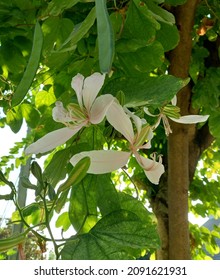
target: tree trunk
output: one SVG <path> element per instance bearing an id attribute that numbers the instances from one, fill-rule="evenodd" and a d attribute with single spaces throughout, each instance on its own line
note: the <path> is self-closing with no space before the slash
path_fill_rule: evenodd
<path id="1" fill-rule="evenodd" d="M 188 222 L 188 199 L 189 177 L 189 126 L 175 123 L 172 122 L 171 125 L 173 133 L 169 135 L 168 144 L 168 205 L 169 227 L 169 260 L 185 260 L 190 259 L 190 248 Z M 192 39 L 191 35 L 194 17 L 198 1 L 196 0 L 189 0 L 183 5 L 175 8 L 174 13 L 180 36 L 180 41 L 178 46 L 170 54 L 170 66 L 169 73 L 177 77 L 186 78 L 190 75 L 188 74 L 192 47 Z M 181 115 L 185 115 L 189 114 L 190 108 L 191 90 L 190 85 L 188 85 L 178 93 L 178 105 L 181 111 Z"/>
<path id="2" fill-rule="evenodd" d="M 169 135 L 168 144 L 168 159 L 164 160 L 166 172 L 161 179 L 157 195 L 151 199 L 151 206 L 157 218 L 158 224 L 158 231 L 161 241 L 161 247 L 157 252 L 157 259 L 162 260 L 167 260 L 190 259 L 190 246 L 188 222 L 188 196 L 189 186 L 192 181 L 198 162 L 203 151 L 209 147 L 214 139 L 209 130 L 208 123 L 198 129 L 196 125 L 182 125 L 172 122 L 170 122 L 173 133 Z M 189 76 L 189 68 L 192 49 L 192 37 L 191 35 L 196 8 L 199 1 L 195 0 L 188 0 L 186 4 L 179 6 L 172 11 L 176 19 L 176 24 L 179 29 L 180 41 L 177 47 L 169 53 L 170 66 L 169 73 L 177 77 L 186 78 Z M 192 89 L 192 83 L 190 83 L 178 93 L 178 105 L 181 110 L 181 115 L 194 114 L 200 113 L 194 110 L 191 105 Z M 220 61 L 218 56 L 216 56 L 219 44 L 215 45 L 215 52 L 210 51 L 211 57 L 207 57 L 210 66 L 219 66 Z M 213 52 L 216 55 L 213 57 Z"/>

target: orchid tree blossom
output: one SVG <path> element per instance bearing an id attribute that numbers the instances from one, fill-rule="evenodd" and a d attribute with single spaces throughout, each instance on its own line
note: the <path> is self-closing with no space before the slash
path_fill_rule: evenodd
<path id="1" fill-rule="evenodd" d="M 88 173 L 97 174 L 101 174 L 111 172 L 125 166 L 129 159 L 132 154 L 134 155 L 137 161 L 143 170 L 144 170 L 145 174 L 150 181 L 155 184 L 158 184 L 161 176 L 164 172 L 164 167 L 162 163 L 160 158 L 158 163 L 154 155 L 152 159 L 142 156 L 138 151 L 142 149 L 147 149 L 151 147 L 151 140 L 153 137 L 153 132 L 151 128 L 148 124 L 143 125 L 142 120 L 137 116 L 133 114 L 129 111 L 125 111 L 119 103 L 113 102 L 106 113 L 106 117 L 109 123 L 128 140 L 129 144 L 129 152 L 123 151 L 108 150 L 84 152 L 77 154 L 72 157 L 70 161 L 74 167 L 83 157 L 89 156 L 91 161 Z M 134 122 L 136 127 L 136 131 L 134 131 L 130 117 Z"/>
<path id="2" fill-rule="evenodd" d="M 115 98 L 109 94 L 102 95 L 98 97 L 97 96 L 99 92 L 103 85 L 106 76 L 99 73 L 95 73 L 90 76 L 86 78 L 81 74 L 77 74 L 72 80 L 71 85 L 75 92 L 78 100 L 78 104 L 74 104 L 72 103 L 67 106 L 67 109 L 65 109 L 61 101 L 57 101 L 52 111 L 52 116 L 54 121 L 58 122 L 63 123 L 66 127 L 53 131 L 47 134 L 43 137 L 38 140 L 34 143 L 27 147 L 25 151 L 26 154 L 34 154 L 47 152 L 64 143 L 77 133 L 81 128 L 89 125 L 90 124 L 97 124 L 101 122 L 104 118 L 109 107 Z"/>
<path id="3" fill-rule="evenodd" d="M 180 116 L 180 111 L 179 107 L 176 106 L 177 102 L 177 100 L 176 96 L 171 100 L 171 104 L 168 104 L 162 108 L 159 114 L 155 115 L 150 113 L 150 112 L 147 107 L 144 107 L 144 112 L 148 115 L 154 117 L 158 117 L 158 119 L 154 126 L 154 129 L 156 129 L 162 120 L 166 135 L 168 136 L 172 131 L 171 127 L 170 126 L 168 118 L 175 122 L 183 124 L 194 124 L 207 121 L 209 115 L 192 115 Z"/>

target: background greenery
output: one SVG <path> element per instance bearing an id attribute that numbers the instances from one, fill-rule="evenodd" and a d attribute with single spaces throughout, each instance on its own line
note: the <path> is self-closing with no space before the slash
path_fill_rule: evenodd
<path id="1" fill-rule="evenodd" d="M 189 82 L 192 89 L 190 104 L 194 111 L 210 115 L 207 128 L 212 137 L 211 145 L 205 149 L 200 158 L 201 162 L 193 175 L 188 194 L 190 212 L 197 216 L 207 217 L 211 216 L 219 217 L 220 189 L 219 179 L 220 109 L 219 103 L 220 91 L 220 39 L 219 35 L 220 3 L 216 0 L 199 1 L 196 11 L 192 31 L 192 48 L 188 79 L 168 74 L 170 63 L 170 52 L 178 46 L 180 40 L 179 27 L 176 23 L 174 11 L 188 1 L 182 0 L 99 0 L 95 1 L 89 0 L 9 0 L 0 2 L 0 105 L 2 109 L 0 127 L 9 126 L 14 133 L 18 132 L 25 121 L 29 129 L 22 142 L 18 143 L 1 160 L 0 190 L 8 186 L 11 192 L 0 196 L 3 200 L 13 200 L 17 208 L 12 217 L 11 222 L 16 224 L 21 223 L 25 232 L 30 231 L 35 237 L 42 251 L 44 242 L 53 242 L 55 258 L 70 259 L 137 259 L 149 253 L 153 254 L 163 245 L 157 229 L 157 220 L 155 214 L 155 203 L 159 205 L 158 201 L 167 200 L 166 195 L 161 197 L 162 185 L 156 186 L 147 181 L 143 172 L 132 158 L 125 169 L 106 175 L 87 175 L 79 184 L 74 185 L 55 200 L 57 188 L 62 180 L 66 179 L 72 170 L 72 165 L 68 163 L 71 156 L 81 151 L 96 149 L 101 149 L 106 143 L 119 148 L 125 148 L 125 140 L 111 128 L 106 121 L 99 126 L 91 126 L 62 146 L 47 154 L 43 167 L 38 165 L 40 155 L 28 162 L 28 157 L 17 155 L 27 145 L 38 139 L 47 133 L 64 126 L 53 121 L 51 113 L 56 101 L 62 101 L 65 105 L 76 100 L 76 96 L 70 85 L 72 77 L 79 73 L 88 76 L 95 72 L 108 73 L 101 94 L 110 93 L 116 96 L 122 104 L 127 106 L 141 117 L 153 123 L 152 119 L 144 113 L 143 106 L 147 106 L 152 113 L 157 113 Z M 212 231 L 190 224 L 191 255 L 193 259 L 207 259 L 205 248 L 211 255 L 219 251 L 214 239 L 220 237 L 219 227 Z M 8 181 L 10 172 L 21 165 L 28 166 L 35 177 L 35 181 L 30 181 L 27 174 L 21 179 L 20 188 L 29 189 L 35 198 L 30 205 L 20 205 L 18 201 L 18 193 L 14 182 Z M 167 137 L 161 124 L 156 131 L 148 157 L 153 151 L 163 155 L 165 165 L 167 157 Z M 70 229 L 71 234 L 58 240 L 54 238 L 52 228 L 52 217 L 57 214 L 56 226 L 63 233 Z M 5 137 L 3 128 L 0 137 Z M 46 235 L 41 233 L 47 228 Z"/>

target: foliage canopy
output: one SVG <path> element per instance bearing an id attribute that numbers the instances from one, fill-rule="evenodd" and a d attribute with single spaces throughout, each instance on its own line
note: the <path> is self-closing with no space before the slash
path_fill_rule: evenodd
<path id="1" fill-rule="evenodd" d="M 187 76 L 183 77 L 169 72 L 172 65 L 172 53 L 181 43 L 182 26 L 177 25 L 177 11 L 188 5 L 188 1 L 182 0 L 52 0 L 9 0 L 0 2 L 0 102 L 1 110 L 0 127 L 9 126 L 14 133 L 18 132 L 25 122 L 28 127 L 28 133 L 21 143 L 16 143 L 10 154 L 2 157 L 0 164 L 0 191 L 8 186 L 10 190 L 8 194 L 0 195 L 0 199 L 13 200 L 17 209 L 12 216 L 12 222 L 23 224 L 25 234 L 30 231 L 36 236 L 38 245 L 44 249 L 44 242 L 52 242 L 56 259 L 137 259 L 145 255 L 154 253 L 163 246 L 163 238 L 158 230 L 159 212 L 166 220 L 168 197 L 164 187 L 167 183 L 168 158 L 167 137 L 173 124 L 170 119 L 178 121 L 180 115 L 209 115 L 209 119 L 198 124 L 182 125 L 195 129 L 197 137 L 194 141 L 200 149 L 191 151 L 196 161 L 190 167 L 188 198 L 189 202 L 189 211 L 197 216 L 208 217 L 212 215 L 219 218 L 220 189 L 219 184 L 220 107 L 219 103 L 220 91 L 220 5 L 218 0 L 204 0 L 197 3 L 191 31 L 190 52 L 190 62 Z M 159 184 L 155 184 L 146 177 L 143 168 L 132 155 L 126 165 L 108 174 L 88 174 L 90 162 L 88 158 L 84 158 L 73 167 L 70 160 L 75 154 L 97 150 L 113 150 L 128 151 L 130 147 L 125 135 L 116 129 L 109 119 L 104 118 L 100 123 L 85 126 L 63 144 L 33 157 L 30 169 L 33 176 L 20 177 L 21 187 L 33 193 L 34 201 L 28 205 L 19 205 L 16 187 L 9 177 L 15 166 L 25 165 L 29 156 L 24 153 L 18 158 L 18 152 L 49 133 L 63 128 L 68 122 L 59 122 L 54 120 L 53 112 L 55 107 L 62 102 L 64 108 L 69 108 L 78 102 L 76 90 L 71 86 L 72 78 L 81 73 L 85 78 L 97 72 L 105 75 L 104 84 L 99 92 L 99 97 L 110 94 L 134 116 L 151 126 L 154 132 L 150 149 L 140 151 L 140 156 L 149 159 L 154 158 L 158 162 L 161 154 L 165 168 Z M 210 232 L 190 224 L 191 250 L 192 259 L 208 259 L 204 246 L 211 255 L 217 253 L 215 238 L 220 238 L 219 227 Z M 185 98 L 188 110 L 186 114 L 181 103 L 175 102 L 185 87 L 190 88 L 190 98 Z M 60 237 L 55 239 L 52 227 L 54 216 L 56 219 L 55 226 L 60 229 Z M 14 248 L 22 242 L 16 236 L 9 242 Z M 40 156 L 45 156 L 44 166 L 39 166 Z M 7 240 L 0 240 L 0 249 L 4 247 Z M 74 112 L 80 113 L 79 108 L 74 105 Z M 40 233 L 42 229 L 46 230 L 46 237 Z M 130 116 L 133 124 L 138 120 Z M 142 144 L 149 139 L 147 134 Z M 200 158 L 203 162 L 197 167 Z"/>

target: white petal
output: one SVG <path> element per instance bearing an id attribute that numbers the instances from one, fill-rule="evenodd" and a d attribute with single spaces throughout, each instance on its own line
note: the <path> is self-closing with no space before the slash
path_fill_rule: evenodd
<path id="1" fill-rule="evenodd" d="M 69 112 L 63 107 L 63 103 L 59 101 L 57 101 L 55 106 L 52 111 L 52 116 L 54 120 L 54 121 L 63 123 L 66 122 L 70 122 L 72 120 L 70 116 L 69 117 Z"/>
<path id="2" fill-rule="evenodd" d="M 64 143 L 69 139 L 81 129 L 81 127 L 76 127 L 75 129 L 71 129 L 66 127 L 51 132 L 47 134 L 26 148 L 25 153 L 26 154 L 34 154 L 43 153 L 51 150 L 60 145 Z"/>
<path id="3" fill-rule="evenodd" d="M 168 117 L 175 122 L 185 124 L 193 124 L 207 121 L 207 120 L 209 117 L 209 115 L 188 115 L 184 116 L 181 116 L 179 119 Z"/>
<path id="4" fill-rule="evenodd" d="M 154 137 L 153 130 L 150 128 L 148 135 L 148 139 L 146 140 L 148 140 L 146 144 L 145 144 L 138 148 L 141 149 L 150 149 L 151 147 L 151 141 L 153 138 Z"/>
<path id="5" fill-rule="evenodd" d="M 99 123 L 103 120 L 105 116 L 107 111 L 115 99 L 112 95 L 108 94 L 104 94 L 106 95 L 102 95 L 97 98 L 96 99 L 92 106 L 90 113 L 90 122 L 94 124 L 98 124 Z"/>
<path id="6" fill-rule="evenodd" d="M 124 111 L 122 107 L 119 103 L 115 102 L 113 102 L 106 113 L 106 117 L 109 123 L 119 132 L 131 143 L 133 144 L 134 140 L 134 133 L 131 121 L 127 114 Z"/>
<path id="7" fill-rule="evenodd" d="M 129 116 L 133 119 L 133 120 L 137 129 L 137 130 L 138 135 L 141 131 L 142 125 L 143 125 L 143 121 L 137 116 L 125 107 L 124 106 L 124 110 L 128 115 Z M 145 122 L 146 124 L 146 121 Z"/>
<path id="8" fill-rule="evenodd" d="M 157 162 L 148 158 L 146 158 L 138 154 L 138 155 L 136 154 L 135 156 L 137 160 L 140 165 L 144 170 L 145 174 L 150 181 L 154 184 L 159 184 L 159 180 L 161 176 L 164 172 L 165 171 L 164 168 L 163 164 L 161 162 Z"/>
<path id="9" fill-rule="evenodd" d="M 98 151 L 94 150 L 96 151 L 82 152 L 73 156 L 70 161 L 73 166 L 75 166 L 82 158 L 86 157 L 90 157 L 91 162 L 90 166 L 88 170 L 88 173 L 95 174 L 102 174 L 111 172 L 116 170 L 124 166 L 127 162 L 129 158 L 130 154 L 129 152 L 125 152 L 119 151 L 110 150 L 106 151 L 107 150 L 100 150 Z"/>
<path id="10" fill-rule="evenodd" d="M 159 116 L 160 115 L 155 115 L 151 113 L 150 112 L 148 108 L 146 107 L 143 108 L 143 109 L 146 114 L 150 116 L 155 117 Z"/>
<path id="11" fill-rule="evenodd" d="M 177 102 L 177 96 L 175 95 L 171 101 L 171 104 L 175 106 L 176 106 Z"/>
<path id="12" fill-rule="evenodd" d="M 82 96 L 83 92 L 82 92 L 84 80 L 84 76 L 78 73 L 77 75 L 72 78 L 71 87 L 72 85 L 72 87 L 75 91 L 77 96 L 78 102 L 81 108 L 83 107 L 82 100 Z"/>
<path id="13" fill-rule="evenodd" d="M 103 85 L 104 83 L 105 77 L 106 76 L 101 74 L 96 72 L 97 73 L 95 73 L 88 77 L 84 80 L 83 91 L 82 96 L 83 94 L 83 101 L 84 105 L 88 112 L 89 112 L 94 101 Z"/>

